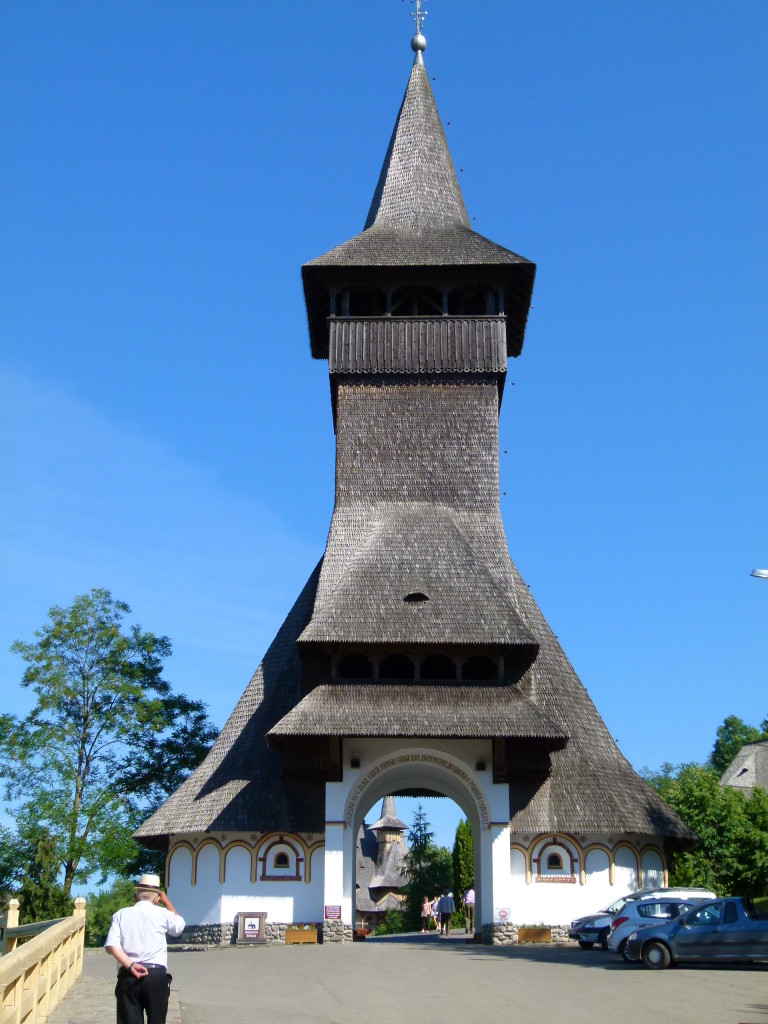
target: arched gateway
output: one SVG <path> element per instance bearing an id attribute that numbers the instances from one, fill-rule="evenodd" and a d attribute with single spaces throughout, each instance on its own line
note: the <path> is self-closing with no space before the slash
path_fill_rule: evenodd
<path id="1" fill-rule="evenodd" d="M 424 37 L 416 34 L 414 63 L 363 232 L 302 267 L 312 356 L 328 361 L 337 455 L 335 504 L 325 552 L 204 763 L 136 833 L 142 843 L 167 848 L 170 890 L 196 935 L 228 941 L 239 913 L 266 914 L 267 936 L 280 941 L 289 922 L 316 922 L 327 938 L 352 938 L 355 842 L 363 811 L 388 793 L 433 791 L 451 796 L 469 818 L 475 839 L 478 927 L 489 941 L 513 940 L 521 923 L 561 925 L 642 883 L 663 881 L 665 841 L 691 841 L 688 828 L 633 771 L 623 758 L 510 559 L 499 510 L 498 419 L 509 357 L 520 355 L 533 284 L 534 264 L 471 230 L 423 62 Z"/>

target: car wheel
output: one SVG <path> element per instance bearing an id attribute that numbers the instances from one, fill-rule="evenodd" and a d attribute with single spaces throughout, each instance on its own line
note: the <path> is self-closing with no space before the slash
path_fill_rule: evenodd
<path id="1" fill-rule="evenodd" d="M 590 941 L 586 941 L 578 940 L 579 946 L 583 949 L 592 949 L 594 943 Z"/>
<path id="2" fill-rule="evenodd" d="M 618 948 L 618 952 L 626 963 L 636 963 L 628 954 L 627 948 L 628 944 L 628 939 L 623 939 Z"/>
<path id="3" fill-rule="evenodd" d="M 608 950 L 609 929 L 607 929 L 601 932 L 598 940 L 601 947 L 604 951 Z"/>
<path id="4" fill-rule="evenodd" d="M 656 941 L 650 941 L 644 946 L 642 952 L 642 960 L 646 967 L 653 969 L 663 969 L 669 966 L 671 958 L 669 950 L 662 942 Z"/>

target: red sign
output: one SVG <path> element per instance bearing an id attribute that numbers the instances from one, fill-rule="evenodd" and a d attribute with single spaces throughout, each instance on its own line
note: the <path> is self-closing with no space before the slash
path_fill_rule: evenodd
<path id="1" fill-rule="evenodd" d="M 327 920 L 341 920 L 341 906 L 325 906 L 324 911 L 324 918 Z"/>

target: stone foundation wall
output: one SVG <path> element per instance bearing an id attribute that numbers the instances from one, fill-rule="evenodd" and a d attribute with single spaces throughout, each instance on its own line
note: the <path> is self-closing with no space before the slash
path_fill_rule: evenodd
<path id="1" fill-rule="evenodd" d="M 169 944 L 174 943 L 178 944 L 222 946 L 235 944 L 237 937 L 237 923 L 219 923 L 221 924 L 187 925 L 181 936 L 175 939 L 169 939 Z M 352 941 L 352 928 L 348 927 L 349 935 L 347 936 L 343 922 L 326 921 L 322 927 L 317 923 L 318 941 Z M 267 944 L 285 944 L 286 923 L 271 923 L 267 921 L 264 925 L 264 934 Z M 334 934 L 327 931 L 330 925 Z M 335 934 L 338 930 L 342 934 Z"/>
<path id="2" fill-rule="evenodd" d="M 482 943 L 489 945 L 507 945 L 520 943 L 519 933 L 522 926 L 510 923 L 497 923 L 482 926 Z M 563 925 L 549 927 L 551 935 L 550 941 L 554 943 L 568 942 L 568 925 Z"/>
<path id="3" fill-rule="evenodd" d="M 325 920 L 323 923 L 322 936 L 322 942 L 353 942 L 353 928 L 351 924 L 346 924 L 342 921 L 338 920 Z"/>
<path id="4" fill-rule="evenodd" d="M 228 945 L 234 943 L 236 936 L 236 927 L 234 923 L 226 922 L 217 924 L 187 925 L 179 938 L 168 940 L 170 944 L 176 943 L 202 945 Z"/>

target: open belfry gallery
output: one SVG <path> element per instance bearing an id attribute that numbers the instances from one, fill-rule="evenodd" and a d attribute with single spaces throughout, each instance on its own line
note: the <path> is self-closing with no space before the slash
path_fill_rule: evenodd
<path id="1" fill-rule="evenodd" d="M 515 941 L 521 924 L 560 926 L 639 886 L 665 884 L 667 844 L 688 844 L 696 838 L 623 758 L 509 556 L 500 513 L 498 427 L 508 359 L 520 356 L 534 280 L 535 264 L 471 230 L 424 64 L 425 41 L 417 18 L 413 66 L 362 232 L 302 267 L 312 357 L 328 361 L 336 453 L 335 503 L 325 550 L 203 764 L 135 834 L 147 846 L 166 849 L 168 892 L 189 923 L 186 935 L 231 942 L 240 913 L 263 914 L 265 936 L 281 942 L 287 923 L 314 922 L 323 940 L 352 940 L 356 911 L 357 840 L 366 815 L 389 795 L 444 796 L 454 800 L 471 824 L 474 846 L 477 933 L 487 942 Z"/>

